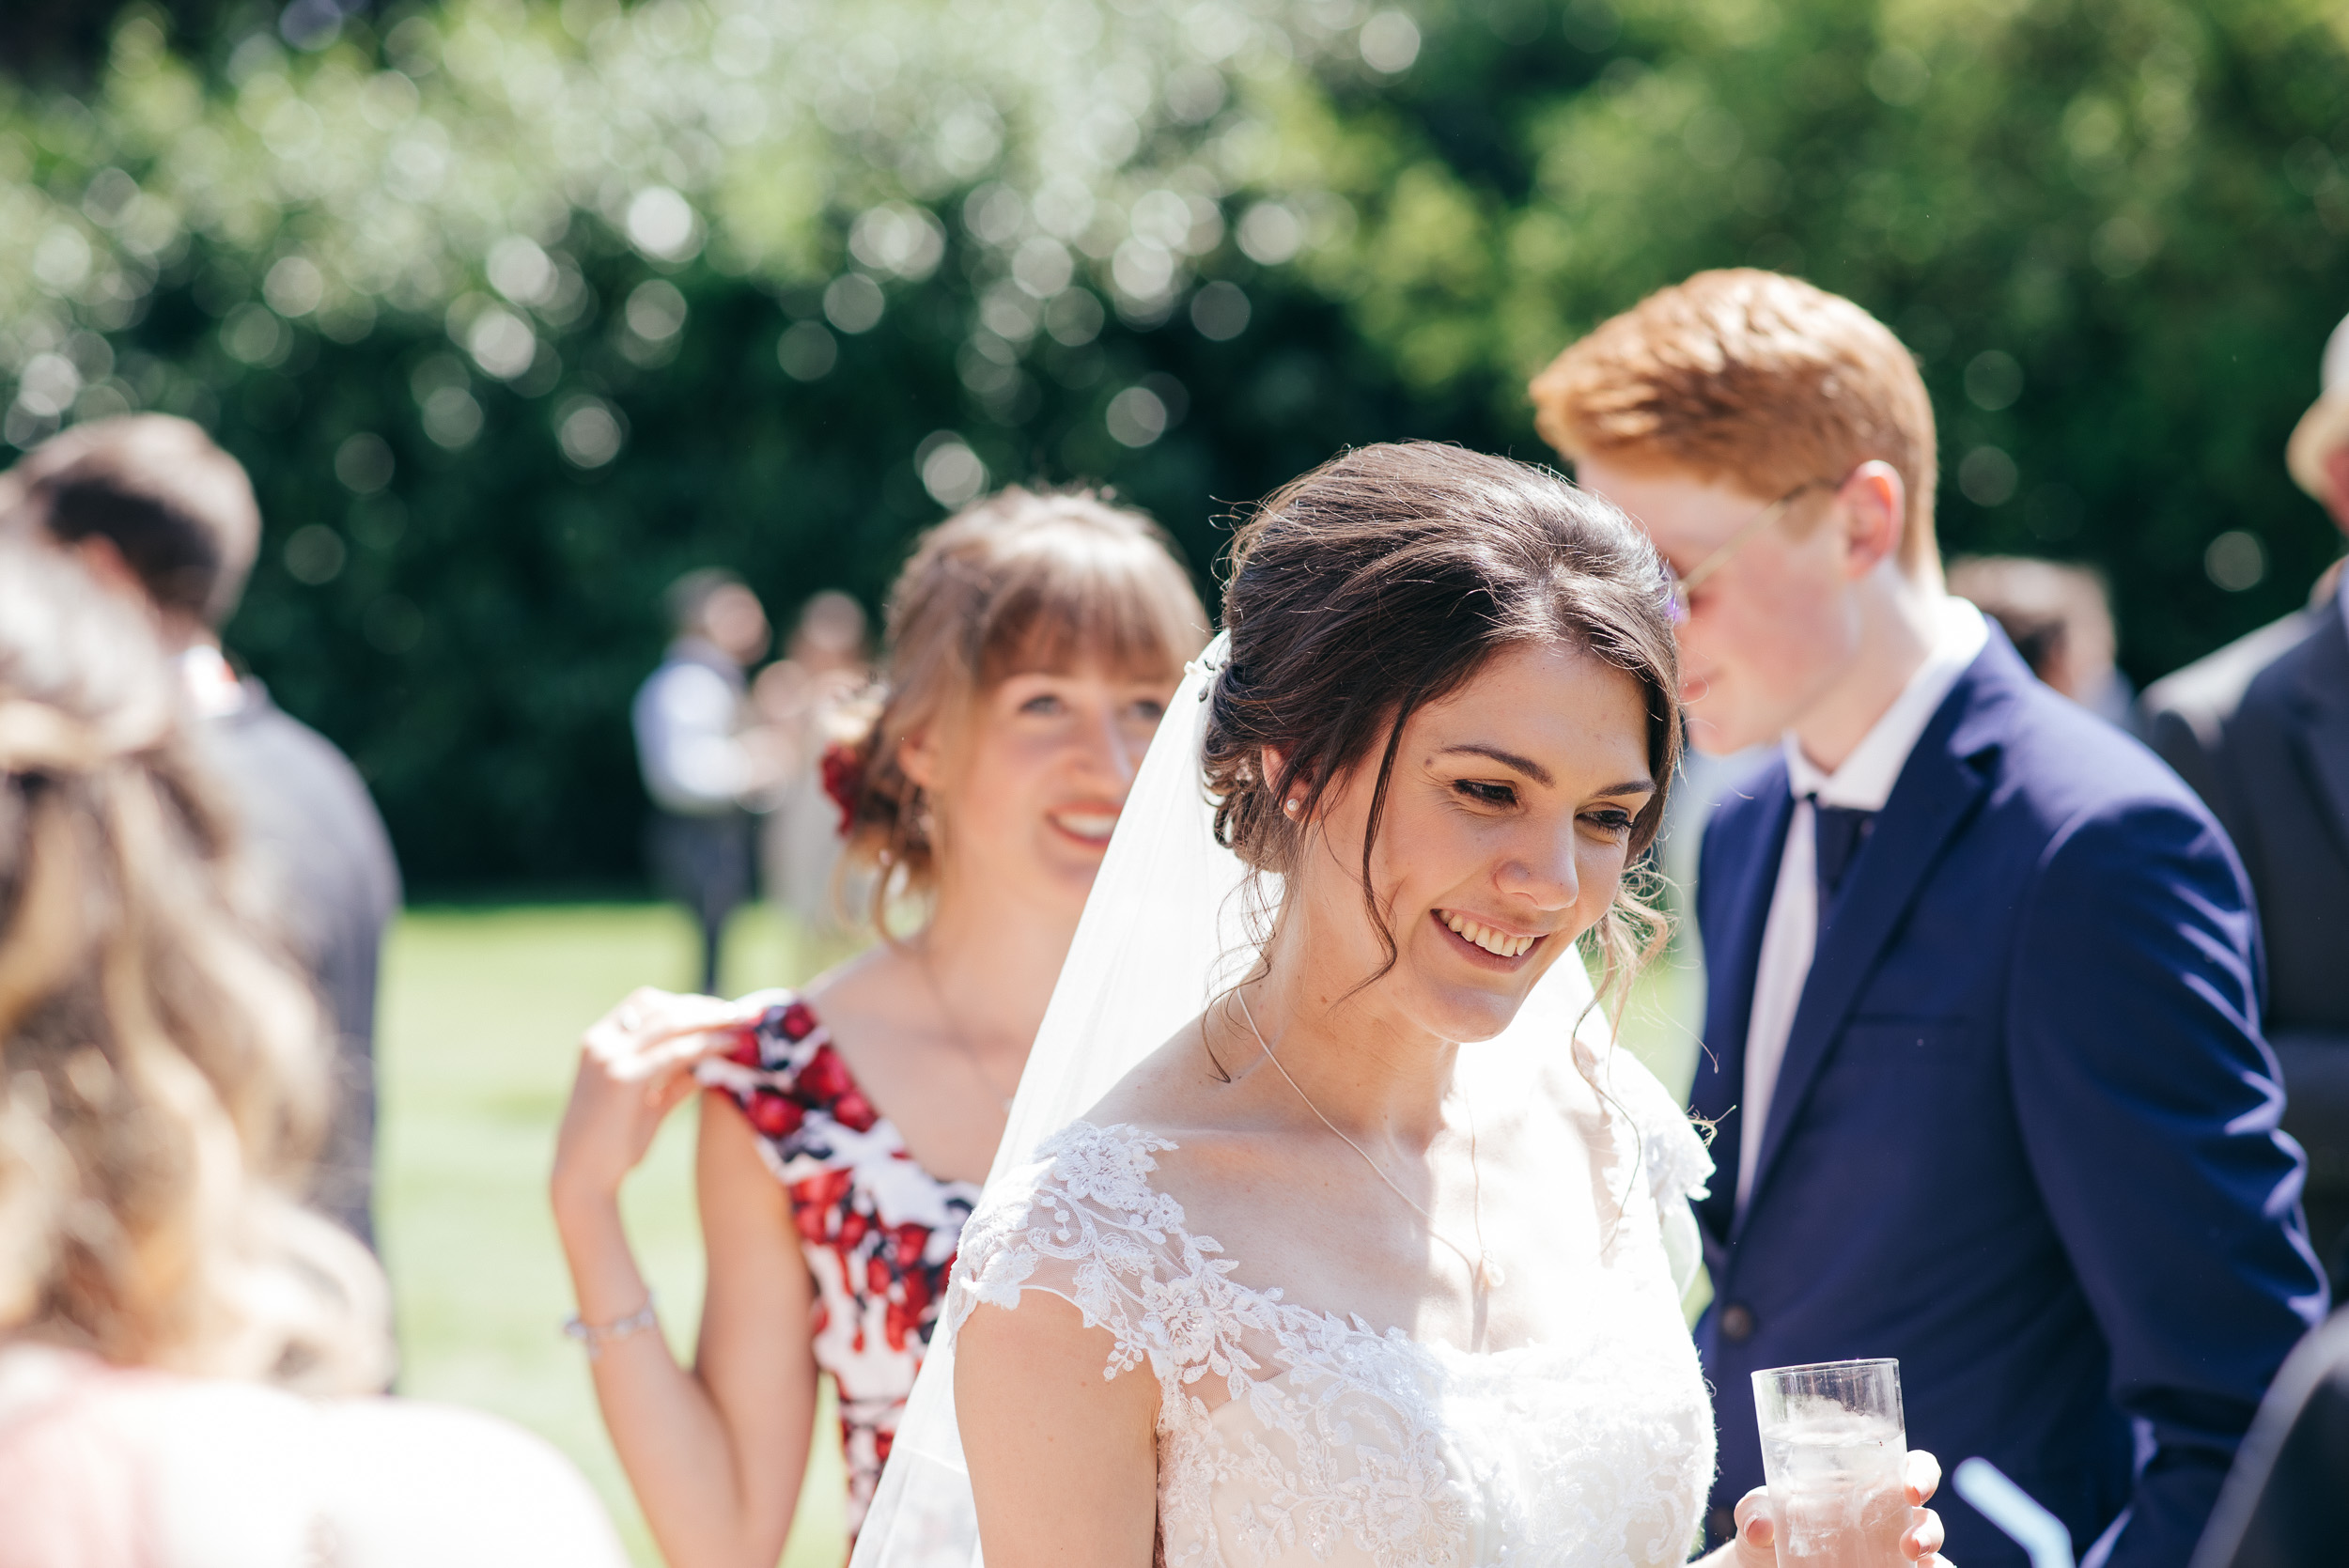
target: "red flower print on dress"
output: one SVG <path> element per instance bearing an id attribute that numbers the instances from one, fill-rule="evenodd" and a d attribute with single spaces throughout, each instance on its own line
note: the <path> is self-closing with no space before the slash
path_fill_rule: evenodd
<path id="1" fill-rule="evenodd" d="M 797 1130 L 804 1123 L 805 1111 L 798 1103 L 770 1090 L 759 1090 L 753 1093 L 746 1109 L 746 1114 L 753 1126 L 764 1137 L 771 1139 L 783 1138 Z"/>
<path id="2" fill-rule="evenodd" d="M 973 1184 L 904 1180 L 910 1158 L 902 1140 L 864 1093 L 804 1001 L 786 993 L 763 1012 L 740 1047 L 701 1069 L 703 1079 L 737 1101 L 759 1139 L 762 1157 L 786 1188 L 802 1252 L 817 1290 L 810 1323 L 817 1360 L 837 1381 L 849 1478 L 850 1529 L 861 1523 L 942 1303 L 954 1246 L 979 1193 Z"/>
<path id="3" fill-rule="evenodd" d="M 819 1106 L 829 1109 L 830 1105 L 853 1088 L 853 1081 L 843 1062 L 828 1044 L 819 1048 L 796 1074 L 797 1085 L 801 1094 Z"/>

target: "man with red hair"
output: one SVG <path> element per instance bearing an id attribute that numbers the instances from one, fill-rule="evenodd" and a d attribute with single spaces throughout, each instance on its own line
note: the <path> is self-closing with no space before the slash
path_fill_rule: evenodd
<path id="1" fill-rule="evenodd" d="M 1645 526 L 1677 580 L 1685 694 L 1693 743 L 1714 753 L 1769 744 L 1769 763 L 1725 797 L 1705 831 L 1696 901 L 1710 990 L 1693 1105 L 1718 1126 L 1715 1191 L 1699 1206 L 1716 1297 L 1697 1329 L 1720 1425 L 1713 1538 L 1730 1530 L 1729 1504 L 1764 1479 L 1748 1374 L 1765 1367 L 1870 1356 L 1900 1359 L 1910 1443 L 1952 1459 L 1985 1455 L 2062 1518 L 2077 1550 L 2125 1568 L 2184 1563 L 2264 1387 L 2326 1298 L 2299 1219 L 2300 1155 L 2278 1130 L 2278 1069 L 2260 1035 L 2258 930 L 2241 864 L 2202 803 L 2140 745 L 2044 687 L 1973 606 L 1946 595 L 1934 529 L 1935 429 L 1931 404 L 1906 349 L 1860 307 L 1792 278 L 1739 270 L 1702 273 L 1598 327 L 1533 381 L 1540 426 L 1579 474 Z M 2023 1563 L 2022 1551 L 1968 1505 L 1945 1508 L 1949 1557 L 1969 1568 Z"/>

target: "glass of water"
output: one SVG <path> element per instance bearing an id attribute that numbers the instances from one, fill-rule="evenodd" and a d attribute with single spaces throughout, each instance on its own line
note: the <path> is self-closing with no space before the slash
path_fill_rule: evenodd
<path id="1" fill-rule="evenodd" d="M 1762 1370 L 1751 1374 L 1778 1560 L 1782 1568 L 1903 1568 L 1899 1542 L 1908 1523 L 1905 1473 L 1906 1445 L 1897 1360 L 1863 1359 Z"/>

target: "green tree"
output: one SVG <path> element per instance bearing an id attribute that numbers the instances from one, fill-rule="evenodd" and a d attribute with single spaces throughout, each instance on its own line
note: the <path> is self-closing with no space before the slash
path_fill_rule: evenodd
<path id="1" fill-rule="evenodd" d="M 2281 441 L 2312 390 L 2316 347 L 2349 301 L 2349 26 L 2316 0 L 1429 0 L 1403 10 L 1338 0 L 989 7 L 964 0 L 453 1 L 397 5 L 286 39 L 272 9 L 179 8 L 217 28 L 176 37 L 163 9 L 123 9 L 100 72 L 0 84 L 0 438 L 28 446 L 67 420 L 150 406 L 199 416 L 254 470 L 270 520 L 264 560 L 228 641 L 288 706 L 352 750 L 383 802 L 414 886 L 427 892 L 633 879 L 641 813 L 624 709 L 660 647 L 659 590 L 692 566 L 734 565 L 781 615 L 823 585 L 879 598 L 911 533 L 981 481 L 1103 481 L 1165 518 L 1205 580 L 1225 514 L 1350 442 L 1423 435 L 1540 458 L 1522 392 L 1528 375 L 1595 321 L 1699 267 L 1750 262 L 1800 272 L 1877 311 L 1917 351 L 1943 416 L 1943 536 L 1953 550 L 2025 550 L 2093 560 L 2114 578 L 2131 673 L 2154 675 L 2295 603 L 2339 540 L 2281 472 Z M 2209 545 L 2237 530 L 2262 541 L 2256 582 L 2238 553 L 2214 582 Z"/>

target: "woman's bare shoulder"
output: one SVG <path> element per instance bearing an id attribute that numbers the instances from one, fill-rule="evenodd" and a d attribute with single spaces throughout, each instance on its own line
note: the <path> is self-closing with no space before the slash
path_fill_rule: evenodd
<path id="1" fill-rule="evenodd" d="M 1206 1046 L 1202 1018 L 1193 1018 L 1142 1060 L 1080 1119 L 1099 1126 L 1128 1126 L 1179 1141 L 1185 1135 L 1195 1139 L 1220 1131 L 1229 1109 L 1230 1079 Z"/>
<path id="2" fill-rule="evenodd" d="M 930 989 L 917 961 L 903 950 L 882 942 L 842 962 L 801 987 L 800 993 L 853 1064 L 877 1051 L 884 1055 L 908 1039 L 926 1038 L 936 1025 Z"/>
<path id="3" fill-rule="evenodd" d="M 908 982 L 919 980 L 910 957 L 884 941 L 864 950 L 832 966 L 799 988 L 799 995 L 829 1021 L 833 1017 L 889 1011 L 891 1002 L 903 996 Z"/>

